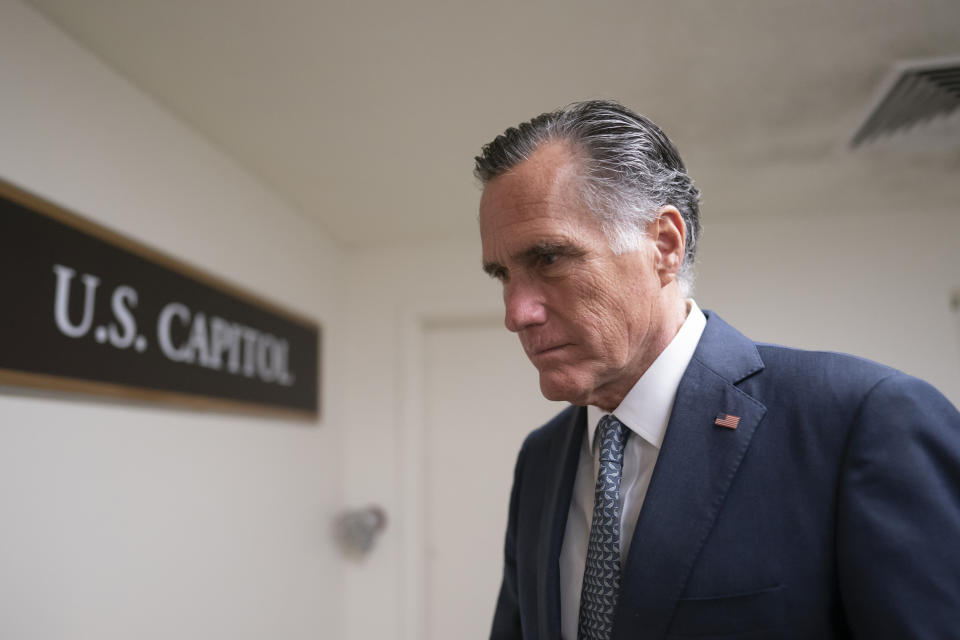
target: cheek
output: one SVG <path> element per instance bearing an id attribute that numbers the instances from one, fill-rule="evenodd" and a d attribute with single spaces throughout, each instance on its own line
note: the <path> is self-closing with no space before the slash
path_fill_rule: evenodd
<path id="1" fill-rule="evenodd" d="M 575 306 L 571 308 L 575 312 L 568 316 L 574 325 L 574 330 L 578 332 L 588 346 L 599 352 L 594 354 L 602 359 L 620 360 L 629 346 L 630 336 L 628 317 L 632 312 L 618 295 L 618 288 L 594 281 L 578 282 Z"/>

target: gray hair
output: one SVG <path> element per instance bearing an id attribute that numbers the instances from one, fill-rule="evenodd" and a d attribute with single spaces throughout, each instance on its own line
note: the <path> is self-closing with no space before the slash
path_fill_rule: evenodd
<path id="1" fill-rule="evenodd" d="M 638 249 L 648 226 L 662 206 L 671 205 L 680 211 L 686 230 L 685 255 L 677 275 L 682 294 L 688 296 L 692 288 L 695 247 L 700 230 L 699 213 L 699 191 L 694 185 L 676 148 L 666 135 L 650 120 L 613 101 L 597 100 L 574 103 L 557 111 L 545 113 L 515 127 L 511 127 L 482 148 L 481 154 L 475 158 L 474 175 L 484 184 L 526 160 L 545 142 L 566 141 L 582 156 L 582 196 L 587 207 L 596 215 L 613 251 L 618 254 Z"/>

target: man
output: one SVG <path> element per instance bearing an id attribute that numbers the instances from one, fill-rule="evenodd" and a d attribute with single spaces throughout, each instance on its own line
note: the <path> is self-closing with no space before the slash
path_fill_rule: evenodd
<path id="1" fill-rule="evenodd" d="M 493 639 L 760 638 L 960 638 L 960 414 L 930 385 L 884 366 L 840 354 L 807 352 L 752 342 L 688 298 L 698 230 L 698 195 L 673 144 L 652 122 L 613 102 L 593 101 L 573 105 L 512 128 L 484 147 L 474 171 L 484 184 L 480 218 L 484 270 L 502 283 L 507 325 L 539 372 L 542 394 L 573 405 L 527 437 L 517 460 L 506 535 L 504 575 L 491 635 Z"/>

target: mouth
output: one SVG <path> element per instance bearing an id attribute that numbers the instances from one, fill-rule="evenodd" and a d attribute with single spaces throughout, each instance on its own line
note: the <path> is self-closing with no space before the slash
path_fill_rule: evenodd
<path id="1" fill-rule="evenodd" d="M 571 345 L 567 343 L 560 344 L 528 351 L 528 354 L 531 359 L 539 359 L 551 356 L 551 355 L 560 353 L 564 349 Z"/>

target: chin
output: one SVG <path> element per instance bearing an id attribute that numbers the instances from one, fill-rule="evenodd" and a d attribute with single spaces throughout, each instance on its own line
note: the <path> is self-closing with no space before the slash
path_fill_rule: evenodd
<path id="1" fill-rule="evenodd" d="M 551 372 L 540 372 L 540 387 L 542 395 L 547 399 L 553 401 L 564 401 L 576 405 L 582 405 L 587 404 L 586 400 L 590 394 L 589 386 L 564 376 L 559 376 Z"/>

